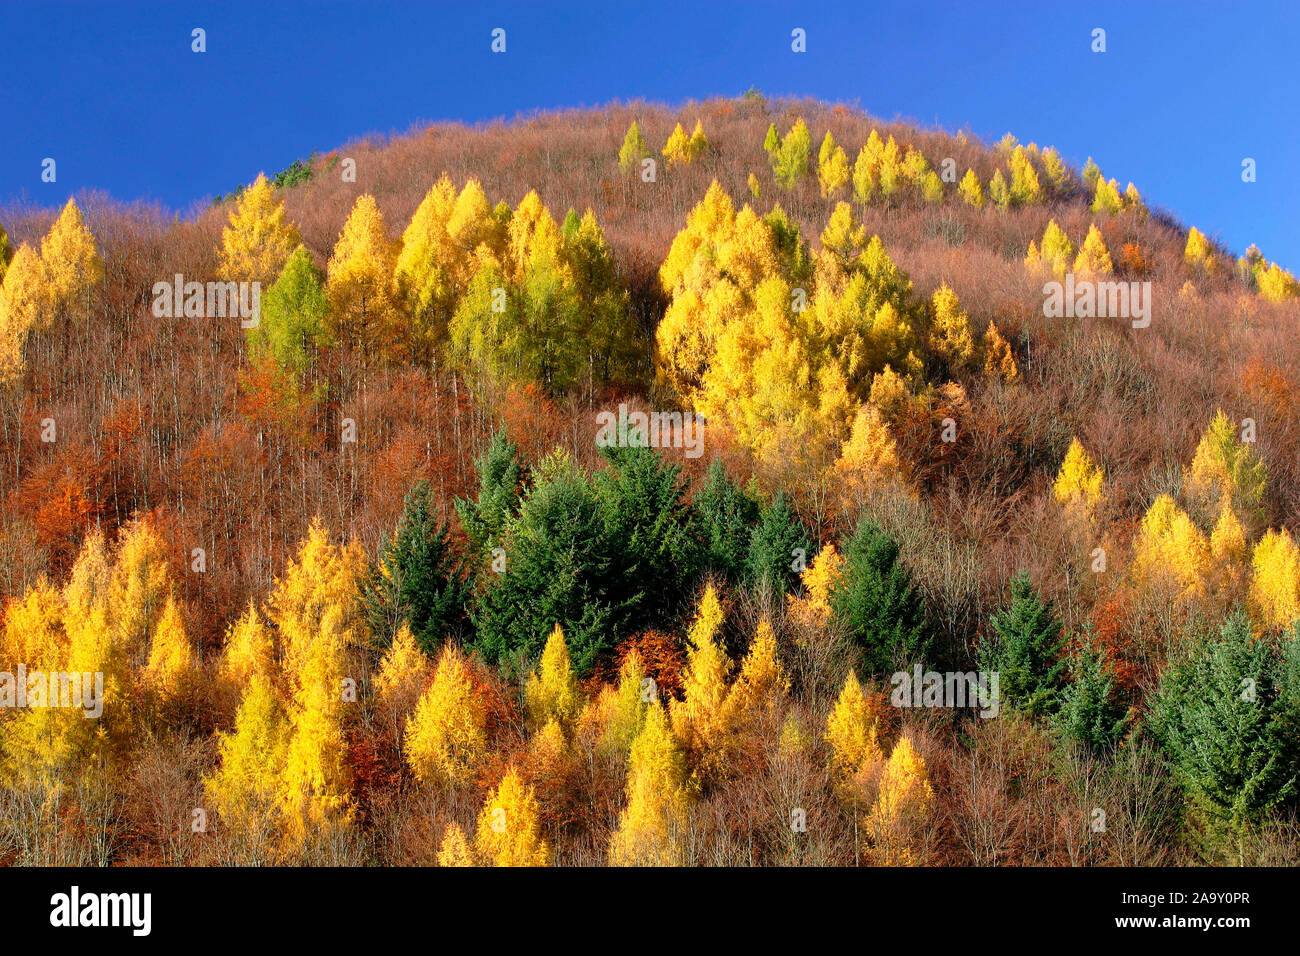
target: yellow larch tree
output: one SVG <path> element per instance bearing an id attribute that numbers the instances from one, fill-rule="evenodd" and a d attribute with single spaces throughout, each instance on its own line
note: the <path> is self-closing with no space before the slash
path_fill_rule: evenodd
<path id="1" fill-rule="evenodd" d="M 486 751 L 486 709 L 475 692 L 468 663 L 460 651 L 448 642 L 439 656 L 432 683 L 419 701 L 407 724 L 403 742 L 403 753 L 416 778 L 423 783 L 438 782 L 463 785 L 471 780 L 479 767 Z"/>
<path id="2" fill-rule="evenodd" d="M 220 677 L 232 687 L 244 687 L 254 676 L 271 677 L 275 672 L 275 651 L 274 636 L 258 612 L 251 599 L 245 611 L 231 626 L 228 632 L 221 662 Z"/>
<path id="3" fill-rule="evenodd" d="M 973 169 L 968 168 L 959 184 L 958 190 L 960 195 L 965 202 L 976 209 L 983 209 L 985 202 L 985 197 L 981 181 Z"/>
<path id="4" fill-rule="evenodd" d="M 254 674 L 250 679 L 236 714 L 234 730 L 230 733 L 219 732 L 217 736 L 218 765 L 204 781 L 205 790 L 212 805 L 225 825 L 246 834 L 254 845 L 269 845 L 278 822 L 283 771 L 289 735 L 288 723 L 269 677 Z"/>
<path id="5" fill-rule="evenodd" d="M 475 851 L 490 865 L 501 867 L 548 866 L 550 861 L 550 848 L 542 836 L 537 799 L 532 787 L 524 783 L 517 770 L 511 767 L 494 790 L 489 793 L 478 818 L 475 839 Z"/>
<path id="6" fill-rule="evenodd" d="M 662 151 L 668 167 L 690 163 L 690 141 L 681 123 L 677 122 Z"/>
<path id="7" fill-rule="evenodd" d="M 1057 502 L 1068 507 L 1081 506 L 1087 514 L 1091 514 L 1101 499 L 1101 490 L 1105 475 L 1104 471 L 1084 448 L 1077 437 L 1073 437 L 1053 486 L 1053 494 Z"/>
<path id="8" fill-rule="evenodd" d="M 832 765 L 840 782 L 849 784 L 863 769 L 884 760 L 878 740 L 877 724 L 869 709 L 860 684 L 854 672 L 850 669 L 838 699 L 828 716 L 824 738 L 831 751 Z"/>
<path id="9" fill-rule="evenodd" d="M 186 632 L 180 606 L 174 595 L 169 595 L 152 636 L 147 663 L 144 672 L 144 683 L 164 708 L 175 706 L 191 691 L 198 676 L 198 662 Z"/>
<path id="10" fill-rule="evenodd" d="M 95 240 L 86 225 L 75 201 L 70 199 L 41 243 L 41 257 L 48 286 L 51 306 L 54 312 L 65 312 L 79 306 L 85 316 L 89 311 L 89 291 L 104 277 L 104 264 L 97 250 Z"/>
<path id="11" fill-rule="evenodd" d="M 553 718 L 566 731 L 572 727 L 582 707 L 582 699 L 577 677 L 572 668 L 568 649 L 561 627 L 556 623 L 547 641 L 537 667 L 524 679 L 523 692 L 525 708 L 534 727 L 540 728 Z"/>
<path id="12" fill-rule="evenodd" d="M 760 621 L 738 675 L 729 692 L 727 704 L 738 723 L 753 727 L 759 725 L 765 717 L 776 714 L 789 691 L 790 683 L 779 657 L 775 634 L 767 618 L 763 617 Z"/>
<path id="13" fill-rule="evenodd" d="M 1184 259 L 1186 263 L 1194 268 L 1212 271 L 1214 262 L 1213 250 L 1206 235 L 1195 227 L 1191 227 L 1188 232 L 1184 253 Z"/>
<path id="14" fill-rule="evenodd" d="M 994 322 L 990 321 L 983 338 L 984 373 L 987 378 L 997 378 L 1008 384 L 1018 380 L 1018 369 L 1008 341 L 1000 334 Z"/>
<path id="15" fill-rule="evenodd" d="M 850 433 L 834 463 L 835 487 L 844 514 L 856 514 L 859 507 L 884 485 L 902 479 L 902 468 L 895 441 L 890 432 L 890 427 L 874 404 L 868 403 L 859 407 Z"/>
<path id="16" fill-rule="evenodd" d="M 449 225 L 457 205 L 457 192 L 445 174 L 430 189 L 417 208 L 402 237 L 400 252 L 395 259 L 394 276 L 397 296 L 411 321 L 407 333 L 412 357 L 417 361 L 425 361 L 442 342 L 460 290 L 458 271 L 463 253 L 451 236 Z"/>
<path id="17" fill-rule="evenodd" d="M 603 689 L 599 717 L 599 747 L 603 752 L 617 755 L 620 759 L 626 757 L 632 743 L 641 732 L 649 707 L 657 702 L 657 694 L 647 692 L 652 688 L 646 684 L 647 677 L 641 655 L 633 647 L 625 656 L 620 666 L 617 686 Z"/>
<path id="18" fill-rule="evenodd" d="M 118 548 L 106 597 L 109 617 L 113 624 L 112 642 L 130 659 L 142 659 L 147 653 L 152 635 L 173 589 L 164 542 L 147 518 L 140 518 L 129 524 L 119 535 Z"/>
<path id="19" fill-rule="evenodd" d="M 327 296 L 330 307 L 330 335 L 333 341 L 363 350 L 363 354 L 377 356 L 381 362 L 404 357 L 407 344 L 393 282 L 394 270 L 393 247 L 387 237 L 382 216 L 373 195 L 363 194 L 356 201 L 344 225 L 327 266 Z"/>
<path id="20" fill-rule="evenodd" d="M 731 714 L 726 705 L 728 691 L 727 678 L 731 663 L 717 638 L 723 619 L 721 605 L 711 583 L 706 588 L 688 636 L 687 661 L 682 677 L 683 699 L 670 702 L 670 714 L 673 730 L 692 760 L 697 774 L 704 779 L 726 774 L 726 759 L 731 743 Z"/>
<path id="21" fill-rule="evenodd" d="M 1133 572 L 1140 582 L 1169 584 L 1186 596 L 1199 594 L 1203 591 L 1210 558 L 1209 545 L 1201 531 L 1169 495 L 1163 494 L 1156 499 L 1143 517 L 1134 546 Z"/>
<path id="22" fill-rule="evenodd" d="M 254 183 L 242 192 L 229 216 L 229 225 L 223 229 L 218 275 L 225 281 L 259 281 L 265 290 L 277 278 L 291 254 L 302 243 L 297 228 L 286 220 L 283 202 L 276 198 L 274 186 L 260 173 Z"/>
<path id="23" fill-rule="evenodd" d="M 24 346 L 29 332 L 48 324 L 52 302 L 44 265 L 38 252 L 26 244 L 21 244 L 10 264 L 0 289 L 0 387 L 20 379 L 25 369 Z"/>
<path id="24" fill-rule="evenodd" d="M 1108 275 L 1113 272 L 1113 265 L 1102 236 L 1095 223 L 1089 225 L 1087 235 L 1074 262 L 1073 271 L 1077 276 L 1086 277 Z"/>
<path id="25" fill-rule="evenodd" d="M 1210 537 L 1210 550 L 1213 582 L 1219 593 L 1234 598 L 1240 593 L 1244 574 L 1244 567 L 1248 553 L 1245 531 L 1230 503 L 1226 500 L 1221 503 L 1219 514 Z"/>
<path id="26" fill-rule="evenodd" d="M 961 308 L 956 294 L 945 282 L 933 294 L 931 304 L 931 324 L 928 341 L 931 352 L 941 358 L 952 372 L 959 371 L 968 365 L 974 355 L 974 344 L 968 313 Z"/>
<path id="27" fill-rule="evenodd" d="M 934 796 L 924 760 L 916 750 L 909 737 L 901 736 L 880 774 L 878 791 L 866 821 L 868 852 L 877 866 L 909 866 L 921 863 L 915 846 L 918 829 L 925 825 L 930 814 Z"/>
<path id="28" fill-rule="evenodd" d="M 1236 428 L 1223 411 L 1218 409 L 1201 437 L 1185 479 L 1185 487 L 1190 500 L 1211 514 L 1221 501 L 1227 500 L 1247 517 L 1249 524 L 1254 524 L 1261 516 L 1261 505 L 1267 482 L 1264 463 L 1240 437 Z"/>
<path id="29" fill-rule="evenodd" d="M 642 729 L 631 746 L 626 786 L 627 804 L 620 816 L 619 824 L 610 841 L 610 863 L 619 866 L 649 865 L 654 866 L 682 865 L 685 830 L 693 791 L 688 779 L 685 759 L 670 729 L 663 708 L 657 703 L 649 706 Z"/>
<path id="30" fill-rule="evenodd" d="M 404 713 L 412 707 L 427 683 L 432 668 L 429 660 L 420 649 L 407 623 L 403 623 L 381 660 L 379 670 L 373 681 L 373 688 L 380 703 L 399 714 Z"/>
<path id="31" fill-rule="evenodd" d="M 821 196 L 834 199 L 849 181 L 850 173 L 848 158 L 843 148 L 835 144 L 832 134 L 828 129 L 819 150 L 818 167 L 818 178 Z"/>
<path id="32" fill-rule="evenodd" d="M 842 577 L 844 559 L 831 542 L 821 549 L 813 561 L 802 573 L 801 581 L 807 593 L 803 595 L 788 595 L 787 601 L 791 614 L 797 619 L 814 626 L 825 626 L 831 619 L 830 595 L 833 588 L 838 586 Z"/>
<path id="33" fill-rule="evenodd" d="M 472 867 L 477 865 L 472 849 L 461 826 L 456 821 L 447 825 L 437 856 L 437 865 L 441 867 Z"/>
<path id="34" fill-rule="evenodd" d="M 1256 545 L 1252 558 L 1252 577 L 1250 587 L 1250 604 L 1260 626 L 1273 629 L 1285 629 L 1300 619 L 1300 552 L 1288 531 L 1284 528 L 1280 530 L 1269 529 Z"/>
<path id="35" fill-rule="evenodd" d="M 1076 253 L 1074 246 L 1066 233 L 1052 219 L 1048 224 L 1044 231 L 1040 253 L 1043 266 L 1059 276 L 1063 276 L 1069 269 Z"/>
<path id="36" fill-rule="evenodd" d="M 1094 214 L 1105 212 L 1113 214 L 1121 211 L 1123 207 L 1123 201 L 1117 181 L 1113 179 L 1107 180 L 1102 177 L 1097 178 L 1093 201 L 1090 208 Z"/>
<path id="37" fill-rule="evenodd" d="M 702 120 L 697 119 L 688 143 L 687 151 L 688 161 L 693 161 L 703 156 L 708 151 L 709 142 L 702 126 Z"/>

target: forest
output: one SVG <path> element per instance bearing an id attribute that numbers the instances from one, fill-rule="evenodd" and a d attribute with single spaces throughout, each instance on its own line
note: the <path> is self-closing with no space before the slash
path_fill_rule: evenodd
<path id="1" fill-rule="evenodd" d="M 0 861 L 9 865 L 752 866 L 1276 866 L 1300 864 L 1300 570 L 1299 283 L 1254 246 L 1238 254 L 1088 162 L 1076 169 L 1052 147 L 881 121 L 854 108 L 750 92 L 738 98 L 546 112 L 478 125 L 440 123 L 354 141 L 238 187 L 188 216 L 83 192 L 58 209 L 16 203 L 0 212 Z M 1147 315 L 1045 308 L 1060 283 L 1124 283 Z M 97 702 L 69 707 L 69 677 Z"/>

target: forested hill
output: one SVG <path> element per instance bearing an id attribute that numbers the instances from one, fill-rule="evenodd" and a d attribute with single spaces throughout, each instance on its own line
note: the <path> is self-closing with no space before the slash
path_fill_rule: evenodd
<path id="1" fill-rule="evenodd" d="M 41 712 L 0 715 L 6 793 L 84 785 L 72 765 L 132 771 L 120 794 L 132 823 L 98 846 L 104 862 L 280 859 L 415 862 L 524 858 L 524 862 L 962 862 L 1161 861 L 1197 842 L 1150 835 L 1189 793 L 1205 859 L 1281 852 L 1271 834 L 1295 804 L 1296 750 L 1277 735 L 1300 711 L 1295 625 L 1300 616 L 1300 433 L 1295 426 L 1297 281 L 1258 251 L 1223 249 L 1211 223 L 1188 229 L 1115 171 L 1073 165 L 1049 146 L 919 129 L 838 106 L 751 94 L 669 108 L 635 102 L 361 140 L 254 179 L 188 219 L 90 194 L 55 210 L 0 210 L 0 588 L 5 666 L 76 666 L 109 675 L 104 724 L 43 726 Z M 1003 674 L 999 719 L 890 706 L 890 676 L 916 665 Z M 1114 799 L 1161 807 L 1128 843 L 1053 829 L 1077 810 L 1060 754 L 1105 766 Z M 180 849 L 150 821 L 158 792 L 214 810 L 220 842 Z M 1184 691 L 1209 673 L 1224 696 L 1248 677 L 1264 689 L 1247 732 Z M 1021 815 L 1005 847 L 980 844 L 966 827 L 986 784 Z M 776 802 L 777 829 L 745 844 L 728 815 L 761 792 Z M 504 802 L 528 825 L 508 847 L 474 817 Z M 819 835 L 790 837 L 785 787 L 823 824 Z M 602 422 L 664 422 L 647 450 L 634 428 L 603 448 Z M 1042 802 L 1016 802 L 1012 779 L 1041 778 Z M 40 840 L 0 852 L 68 863 Z M 78 814 L 106 813 L 86 791 L 71 801 Z M 13 825 L 49 835 L 44 809 Z M 320 690 L 352 681 L 351 699 Z"/>

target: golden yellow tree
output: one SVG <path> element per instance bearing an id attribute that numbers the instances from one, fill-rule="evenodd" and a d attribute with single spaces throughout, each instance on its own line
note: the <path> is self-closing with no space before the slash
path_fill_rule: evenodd
<path id="1" fill-rule="evenodd" d="M 274 674 L 275 662 L 274 636 L 265 624 L 251 599 L 246 610 L 229 629 L 222 658 L 220 675 L 230 686 L 243 687 L 255 676 L 269 677 Z"/>
<path id="2" fill-rule="evenodd" d="M 428 679 L 431 669 L 430 662 L 420 649 L 411 631 L 409 624 L 403 623 L 381 660 L 379 670 L 374 679 L 373 686 L 377 697 L 381 704 L 403 714 L 418 698 Z"/>
<path id="3" fill-rule="evenodd" d="M 144 672 L 144 683 L 162 706 L 169 707 L 178 703 L 190 692 L 197 677 L 198 668 L 194 651 L 187 636 L 179 605 L 174 596 L 169 595 L 152 637 L 147 663 Z"/>
<path id="4" fill-rule="evenodd" d="M 842 783 L 848 783 L 865 768 L 884 759 L 878 742 L 876 722 L 872 716 L 855 673 L 851 670 L 847 676 L 839 698 L 828 716 L 825 739 L 831 751 L 832 765 Z"/>
<path id="5" fill-rule="evenodd" d="M 283 202 L 276 199 L 273 185 L 260 173 L 255 182 L 242 192 L 229 216 L 229 225 L 223 229 L 218 275 L 226 281 L 259 281 L 265 289 L 277 278 L 291 254 L 302 243 L 297 228 L 286 220 Z"/>
<path id="6" fill-rule="evenodd" d="M 104 277 L 104 264 L 98 253 L 94 238 L 85 224 L 80 211 L 74 200 L 70 199 L 41 243 L 41 257 L 50 297 L 51 308 L 56 312 L 66 311 L 78 304 L 86 315 L 89 310 L 89 291 Z"/>
<path id="7" fill-rule="evenodd" d="M 387 237 L 383 220 L 373 195 L 364 194 L 358 198 L 343 227 L 327 267 L 327 295 L 330 307 L 330 335 L 334 341 L 364 350 L 364 354 L 377 356 L 381 361 L 390 361 L 402 356 L 408 346 L 393 286 L 394 266 L 393 248 Z"/>
<path id="8" fill-rule="evenodd" d="M 727 678 L 731 663 L 717 638 L 723 618 L 723 612 L 714 588 L 710 583 L 701 599 L 695 620 L 688 635 L 687 663 L 683 673 L 683 699 L 670 702 L 670 713 L 673 730 L 694 762 L 697 774 L 706 777 L 726 773 L 726 757 L 731 741 L 730 712 L 726 706 Z"/>
<path id="9" fill-rule="evenodd" d="M 1250 521 L 1258 520 L 1267 478 L 1263 462 L 1240 437 L 1235 426 L 1222 411 L 1217 410 L 1199 442 L 1185 480 L 1185 486 L 1190 500 L 1210 513 L 1224 500 L 1241 509 Z"/>
<path id="10" fill-rule="evenodd" d="M 665 144 L 662 153 L 666 160 L 666 164 L 670 167 L 681 164 L 687 164 L 690 160 L 690 141 L 681 123 L 678 122 Z"/>
<path id="11" fill-rule="evenodd" d="M 760 725 L 765 718 L 776 713 L 789 690 L 790 683 L 779 657 L 775 635 L 768 620 L 765 616 L 760 621 L 738 675 L 729 692 L 727 705 L 731 710 L 735 721 L 752 729 Z"/>
<path id="12" fill-rule="evenodd" d="M 908 866 L 920 863 L 916 846 L 918 829 L 925 825 L 930 814 L 934 793 L 928 778 L 925 762 L 907 736 L 902 736 L 898 741 L 880 775 L 878 791 L 866 821 L 868 851 L 875 863 L 882 866 Z"/>
<path id="13" fill-rule="evenodd" d="M 437 865 L 441 867 L 472 867 L 477 865 L 472 849 L 463 830 L 458 823 L 452 822 L 447 826 L 437 857 Z"/>
<path id="14" fill-rule="evenodd" d="M 599 744 L 603 752 L 616 754 L 622 759 L 629 751 L 632 743 L 641 732 L 650 706 L 657 703 L 657 694 L 652 685 L 646 685 L 647 677 L 641 655 L 633 647 L 620 665 L 617 686 L 602 693 L 604 706 L 600 710 Z"/>
<path id="15" fill-rule="evenodd" d="M 850 434 L 834 464 L 835 487 L 842 510 L 847 514 L 856 514 L 859 507 L 884 485 L 902 479 L 901 465 L 895 441 L 890 432 L 890 427 L 874 404 L 868 403 L 859 407 Z"/>
<path id="16" fill-rule="evenodd" d="M 1213 250 L 1207 237 L 1195 227 L 1191 227 L 1188 233 L 1184 253 L 1184 260 L 1190 266 L 1208 271 L 1212 270 L 1214 262 Z"/>
<path id="17" fill-rule="evenodd" d="M 452 238 L 449 225 L 458 206 L 458 196 L 450 180 L 444 175 L 430 189 L 417 208 L 402 237 L 401 248 L 394 265 L 396 294 L 411 321 L 407 336 L 412 357 L 418 361 L 426 360 L 445 338 L 449 320 L 456 303 L 466 252 Z"/>
<path id="18" fill-rule="evenodd" d="M 226 826 L 245 833 L 256 843 L 269 842 L 279 813 L 282 776 L 288 741 L 289 726 L 269 678 L 262 675 L 252 675 L 237 712 L 233 732 L 217 734 L 218 766 L 204 782 L 208 798 Z"/>
<path id="19" fill-rule="evenodd" d="M 1105 475 L 1104 471 L 1091 457 L 1075 436 L 1070 445 L 1053 486 L 1053 495 L 1058 502 L 1066 506 L 1080 505 L 1090 515 L 1101 499 L 1101 489 Z"/>
<path id="20" fill-rule="evenodd" d="M 1300 619 L 1300 552 L 1288 531 L 1284 529 L 1267 531 L 1255 547 L 1252 560 L 1253 574 L 1250 589 L 1250 602 L 1258 621 L 1263 627 L 1282 629 L 1289 627 Z"/>
<path id="21" fill-rule="evenodd" d="M 838 586 L 842 578 L 843 558 L 831 542 L 821 549 L 814 560 L 801 575 L 801 581 L 807 593 L 802 596 L 789 594 L 787 601 L 793 617 L 813 626 L 824 626 L 829 623 L 831 616 L 830 596 L 832 589 Z"/>
<path id="22" fill-rule="evenodd" d="M 440 654 L 431 685 L 419 701 L 407 725 L 403 743 L 403 751 L 409 766 L 422 783 L 441 782 L 460 784 L 468 782 L 478 769 L 486 749 L 486 713 L 484 705 L 475 693 L 467 661 L 459 650 L 447 643 Z"/>
<path id="23" fill-rule="evenodd" d="M 24 345 L 29 332 L 48 324 L 51 307 L 51 298 L 45 268 L 40 256 L 32 247 L 22 244 L 18 249 L 6 273 L 4 282 L 0 287 L 0 386 L 12 383 L 22 376 L 25 368 Z"/>
<path id="24" fill-rule="evenodd" d="M 488 864 L 499 867 L 548 866 L 550 861 L 550 850 L 541 833 L 538 803 L 533 788 L 524 783 L 516 770 L 512 767 L 488 796 L 478 818 L 475 840 L 475 850 Z"/>
<path id="25" fill-rule="evenodd" d="M 1100 232 L 1094 223 L 1089 226 L 1088 233 L 1074 262 L 1073 272 L 1080 277 L 1088 277 L 1112 274 L 1113 268 L 1112 262 Z"/>
<path id="26" fill-rule="evenodd" d="M 1168 494 L 1158 496 L 1143 518 L 1134 546 L 1133 572 L 1141 582 L 1166 583 L 1185 595 L 1194 595 L 1203 592 L 1210 556 L 1208 543 L 1199 529 Z"/>
<path id="27" fill-rule="evenodd" d="M 643 728 L 631 746 L 626 786 L 627 804 L 621 813 L 618 827 L 610 840 L 610 863 L 620 866 L 644 865 L 669 866 L 683 864 L 683 838 L 693 792 L 688 780 L 685 759 L 670 730 L 663 708 L 656 703 L 648 707 Z"/>

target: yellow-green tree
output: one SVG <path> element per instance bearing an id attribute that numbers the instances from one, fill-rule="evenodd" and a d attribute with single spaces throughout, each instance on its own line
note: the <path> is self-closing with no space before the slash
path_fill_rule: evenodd
<path id="1" fill-rule="evenodd" d="M 1114 214 L 1120 212 L 1123 207 L 1123 200 L 1116 180 L 1112 179 L 1108 181 L 1098 176 L 1093 200 L 1090 210 L 1095 214 L 1104 212 Z"/>
<path id="2" fill-rule="evenodd" d="M 701 157 L 708 151 L 709 143 L 701 122 L 698 118 L 687 145 L 687 153 L 688 161 L 693 161 Z"/>
<path id="3" fill-rule="evenodd" d="M 977 209 L 983 209 L 985 202 L 984 191 L 980 180 L 974 170 L 968 168 L 959 185 L 959 193 L 964 201 L 969 205 Z"/>
<path id="4" fill-rule="evenodd" d="M 254 675 L 247 686 L 236 714 L 234 730 L 230 733 L 219 732 L 217 736 L 218 765 L 204 781 L 206 794 L 224 825 L 245 834 L 255 846 L 267 846 L 272 841 L 280 812 L 281 782 L 288 742 L 289 726 L 270 679 L 262 675 Z"/>
<path id="5" fill-rule="evenodd" d="M 625 173 L 640 165 L 641 161 L 651 155 L 650 149 L 636 121 L 633 121 L 626 133 L 618 155 L 619 168 Z"/>
<path id="6" fill-rule="evenodd" d="M 513 766 L 488 796 L 478 818 L 475 840 L 475 850 L 489 865 L 504 867 L 548 866 L 550 861 L 550 849 L 541 833 L 538 803 L 533 788 L 525 784 Z"/>
<path id="7" fill-rule="evenodd" d="M 582 700 L 576 675 L 572 668 L 567 646 L 561 628 L 557 623 L 552 631 L 536 669 L 525 678 L 523 689 L 525 708 L 534 726 L 540 728 L 549 720 L 554 719 L 565 729 L 571 728 L 582 707 Z"/>
<path id="8" fill-rule="evenodd" d="M 1011 152 L 1010 165 L 1012 179 L 1009 189 L 1011 201 L 1019 205 L 1036 204 L 1044 201 L 1045 193 L 1040 183 L 1037 173 L 1025 148 L 1019 145 Z"/>
<path id="9" fill-rule="evenodd" d="M 297 228 L 286 220 L 283 202 L 276 200 L 274 186 L 260 173 L 254 183 L 242 192 L 229 216 L 229 225 L 223 229 L 218 275 L 226 281 L 257 281 L 268 287 L 280 273 L 291 254 L 302 243 Z"/>
<path id="10" fill-rule="evenodd" d="M 1225 501 L 1248 517 L 1251 523 L 1259 520 L 1267 478 L 1264 463 L 1239 436 L 1236 428 L 1221 410 L 1217 410 L 1202 436 L 1185 479 L 1185 486 L 1189 499 L 1208 512 L 1213 512 L 1221 502 Z"/>
<path id="11" fill-rule="evenodd" d="M 848 158 L 842 147 L 836 145 L 829 129 L 825 135 L 819 151 L 818 166 L 818 179 L 822 197 L 834 198 L 847 183 L 850 177 Z"/>
<path id="12" fill-rule="evenodd" d="M 683 864 L 683 844 L 692 792 L 688 779 L 684 757 L 671 732 L 663 708 L 656 703 L 647 710 L 643 728 L 631 746 L 626 787 L 627 805 L 621 813 L 618 827 L 610 840 L 610 863 L 619 866 L 645 865 L 672 866 Z"/>
<path id="13" fill-rule="evenodd" d="M 457 648 L 447 643 L 439 656 L 432 683 L 419 701 L 406 727 L 402 751 L 417 779 L 424 783 L 439 782 L 462 784 L 471 780 L 485 755 L 486 745 L 486 713 L 484 705 L 475 692 L 467 661 Z"/>
<path id="14" fill-rule="evenodd" d="M 775 160 L 774 177 L 777 183 L 784 188 L 791 189 L 797 182 L 808 174 L 808 167 L 811 154 L 811 133 L 801 116 L 781 141 L 780 147 Z"/>
<path id="15" fill-rule="evenodd" d="M 1075 256 L 1075 249 L 1067 234 L 1052 219 L 1048 224 L 1044 232 L 1040 254 L 1043 265 L 1059 276 L 1063 276 L 1068 271 Z"/>
<path id="16" fill-rule="evenodd" d="M 1006 209 L 1010 202 L 1010 192 L 1001 169 L 995 171 L 989 182 L 988 197 L 999 209 Z"/>

